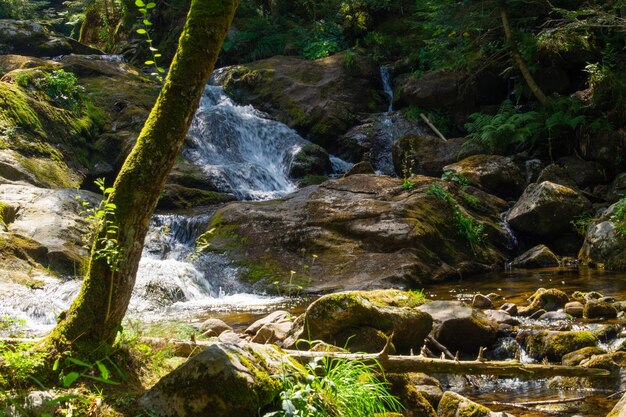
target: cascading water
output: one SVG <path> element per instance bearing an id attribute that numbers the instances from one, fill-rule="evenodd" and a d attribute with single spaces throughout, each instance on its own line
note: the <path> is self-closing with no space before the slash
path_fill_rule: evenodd
<path id="1" fill-rule="evenodd" d="M 383 86 L 383 90 L 388 99 L 388 105 L 387 112 L 393 112 L 393 89 L 391 79 L 391 75 L 392 69 L 388 66 L 384 65 L 380 67 L 380 73 Z"/>
<path id="2" fill-rule="evenodd" d="M 226 95 L 221 87 L 207 85 L 198 111 L 189 131 L 190 143 L 183 152 L 183 156 L 192 163 L 202 168 L 220 191 L 231 193 L 240 199 L 265 200 L 279 197 L 296 189 L 295 185 L 288 177 L 289 169 L 294 157 L 304 144 L 308 143 L 293 130 L 281 123 L 267 118 L 251 106 L 238 106 Z"/>

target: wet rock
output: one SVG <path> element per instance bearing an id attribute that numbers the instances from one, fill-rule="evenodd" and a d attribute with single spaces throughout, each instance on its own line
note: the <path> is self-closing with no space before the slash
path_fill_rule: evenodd
<path id="1" fill-rule="evenodd" d="M 344 177 L 347 177 L 358 174 L 375 174 L 375 172 L 374 168 L 371 163 L 366 161 L 362 161 L 357 163 L 350 168 L 344 175 Z"/>
<path id="2" fill-rule="evenodd" d="M 529 334 L 518 336 L 522 341 L 529 356 L 537 360 L 541 360 L 545 358 L 553 362 L 560 362 L 563 356 L 569 353 L 576 351 L 585 347 L 592 347 L 597 345 L 598 340 L 591 332 L 583 331 L 578 332 L 572 331 L 552 331 L 542 330 L 544 331 L 533 332 Z"/>
<path id="3" fill-rule="evenodd" d="M 537 320 L 542 316 L 547 313 L 547 311 L 543 309 L 538 309 L 528 316 L 530 319 Z M 524 314 L 520 314 L 521 316 L 526 315 Z"/>
<path id="4" fill-rule="evenodd" d="M 531 268 L 554 267 L 559 266 L 559 259 L 546 245 L 537 245 L 516 258 L 512 262 L 512 266 L 516 268 Z"/>
<path id="5" fill-rule="evenodd" d="M 512 303 L 504 303 L 499 309 L 507 313 L 512 316 L 517 316 L 518 314 L 518 308 L 516 304 Z"/>
<path id="6" fill-rule="evenodd" d="M 231 330 L 227 330 L 218 335 L 218 339 L 220 343 L 237 344 L 244 344 L 244 340 L 242 340 L 241 336 L 233 331 Z"/>
<path id="7" fill-rule="evenodd" d="M 613 302 L 613 306 L 619 311 L 617 312 L 626 312 L 626 301 L 618 301 L 614 303 Z"/>
<path id="8" fill-rule="evenodd" d="M 566 321 L 570 320 L 570 318 L 565 312 L 559 311 L 552 311 L 544 313 L 538 317 L 539 320 L 552 322 L 559 321 Z"/>
<path id="9" fill-rule="evenodd" d="M 520 308 L 518 311 L 520 316 L 528 316 L 541 309 L 548 311 L 555 311 L 564 307 L 569 300 L 567 294 L 560 290 L 553 288 L 549 289 L 539 288 L 529 299 L 531 304 L 528 306 Z"/>
<path id="10" fill-rule="evenodd" d="M 501 310 L 484 310 L 483 313 L 493 321 L 499 324 L 506 324 L 514 326 L 519 324 L 520 322 L 505 311 Z"/>
<path id="11" fill-rule="evenodd" d="M 423 175 L 439 177 L 443 174 L 444 167 L 468 155 L 468 152 L 463 150 L 462 146 L 465 140 L 464 138 L 455 138 L 444 141 L 436 136 L 422 133 L 418 135 L 414 134 L 403 136 L 393 144 L 393 165 L 398 176 Z"/>
<path id="12" fill-rule="evenodd" d="M 598 300 L 604 296 L 600 293 L 595 291 L 585 292 L 578 291 L 574 291 L 572 294 L 572 298 L 583 303 L 593 300 Z"/>
<path id="13" fill-rule="evenodd" d="M 306 187 L 277 201 L 230 203 L 217 211 L 206 230 L 214 229 L 213 233 L 206 235 L 208 250 L 227 253 L 234 263 L 242 267 L 242 280 L 258 291 L 276 291 L 275 281 L 290 282 L 290 271 L 303 271 L 303 263 L 309 266 L 305 273 L 294 273 L 293 284 L 302 286 L 303 292 L 325 292 L 338 290 L 407 287 L 498 267 L 502 265 L 510 244 L 510 237 L 500 219 L 499 210 L 506 206 L 505 202 L 475 189 L 473 194 L 481 203 L 481 211 L 473 210 L 459 186 L 424 176 L 410 178 L 414 185 L 409 191 L 402 188 L 402 180 L 383 176 L 357 174 L 350 177 L 327 181 L 317 186 Z M 460 233 L 454 219 L 454 210 L 450 203 L 428 192 L 437 185 L 455 197 L 462 211 L 484 227 L 484 244 L 476 246 L 474 253 L 468 240 Z M 308 248 L 303 260 L 302 248 Z"/>
<path id="14" fill-rule="evenodd" d="M 276 310 L 268 315 L 256 321 L 246 328 L 245 333 L 249 335 L 253 335 L 257 333 L 261 328 L 267 324 L 272 323 L 276 323 L 284 321 L 288 321 L 292 319 L 291 313 L 281 310 Z"/>
<path id="15" fill-rule="evenodd" d="M 583 314 L 584 304 L 578 301 L 573 301 L 565 304 L 564 308 L 564 312 L 569 315 L 575 317 L 579 318 L 583 316 Z"/>
<path id="16" fill-rule="evenodd" d="M 394 290 L 379 290 L 375 291 L 360 291 L 339 293 L 323 296 L 311 304 L 303 315 L 297 318 L 284 344 L 285 348 L 309 348 L 297 342 L 302 339 L 309 340 L 320 340 L 353 351 L 361 351 L 366 347 L 373 353 L 380 351 L 386 341 L 385 335 L 389 336 L 393 331 L 394 335 L 392 342 L 396 350 L 401 353 L 418 352 L 426 337 L 432 329 L 432 320 L 431 316 L 413 308 L 423 303 L 423 299 L 411 293 Z M 356 345 L 352 345 L 353 335 Z"/>
<path id="17" fill-rule="evenodd" d="M 151 309 L 170 306 L 175 303 L 181 301 L 185 301 L 186 299 L 183 289 L 175 283 L 171 282 L 167 282 L 157 279 L 149 279 L 149 280 L 136 286 L 134 291 L 142 301 L 140 308 L 143 309 Z"/>
<path id="18" fill-rule="evenodd" d="M 176 184 L 166 184 L 160 196 L 158 204 L 158 208 L 163 210 L 180 209 L 186 209 L 195 207 L 208 206 L 236 200 L 233 196 L 229 194 L 187 187 Z"/>
<path id="19" fill-rule="evenodd" d="M 210 337 L 218 336 L 225 331 L 233 331 L 232 327 L 227 324 L 222 320 L 213 318 L 209 318 L 200 324 L 199 329 L 203 336 Z"/>
<path id="20" fill-rule="evenodd" d="M 580 251 L 578 258 L 581 264 L 602 266 L 608 269 L 615 270 L 622 270 L 626 269 L 626 237 L 619 232 L 614 218 L 615 214 L 618 210 L 620 203 L 618 202 L 609 207 L 596 223 L 589 228 L 583 246 Z"/>
<path id="21" fill-rule="evenodd" d="M 440 343 L 445 346 L 452 352 L 458 351 L 472 354 L 476 354 L 480 347 L 488 347 L 492 345 L 496 338 L 498 327 L 496 323 L 480 312 L 458 301 L 434 301 L 418 307 L 417 309 L 430 315 L 433 319 L 433 325 L 432 336 Z"/>
<path id="22" fill-rule="evenodd" d="M 507 220 L 514 230 L 534 236 L 551 238 L 560 233 L 572 230 L 571 220 L 582 214 L 590 208 L 590 203 L 585 197 L 572 189 L 552 182 L 545 181 L 539 184 L 532 184 L 527 187 L 523 194 L 507 215 Z"/>
<path id="23" fill-rule="evenodd" d="M 575 181 L 571 179 L 566 170 L 561 166 L 557 164 L 553 163 L 543 168 L 536 179 L 536 183 L 541 183 L 547 181 L 565 186 L 573 189 L 577 189 L 577 185 Z"/>
<path id="24" fill-rule="evenodd" d="M 90 47 L 86 45 L 81 44 L 75 40 L 64 36 L 55 34 L 39 23 L 28 21 L 10 20 L 0 20 L 0 54 L 12 54 L 25 55 L 39 57 L 52 57 L 61 55 L 76 54 L 102 54 L 99 50 Z"/>
<path id="25" fill-rule="evenodd" d="M 617 317 L 617 311 L 615 307 L 610 303 L 603 301 L 597 300 L 599 301 L 590 301 L 586 303 L 583 312 L 583 317 L 591 319 L 594 318 L 603 318 L 608 319 Z"/>
<path id="26" fill-rule="evenodd" d="M 289 170 L 289 176 L 296 179 L 303 178 L 307 176 L 323 176 L 332 173 L 332 168 L 328 154 L 324 148 L 314 144 L 307 144 L 302 146 L 294 158 Z"/>
<path id="27" fill-rule="evenodd" d="M 268 344 L 281 344 L 286 338 L 291 330 L 293 323 L 290 319 L 281 321 L 270 322 L 263 325 L 255 334 L 252 338 L 251 341 L 255 343 Z"/>
<path id="28" fill-rule="evenodd" d="M 194 356 L 174 371 L 164 377 L 144 395 L 140 398 L 140 404 L 160 417 L 187 417 L 211 415 L 217 417 L 235 417 L 256 415 L 258 410 L 272 403 L 281 389 L 281 381 L 271 376 L 285 371 L 285 366 L 289 366 L 289 360 L 275 347 L 271 345 L 216 343 Z"/>
<path id="29" fill-rule="evenodd" d="M 332 149 L 336 138 L 358 123 L 359 114 L 378 110 L 382 111 L 385 106 L 381 97 L 378 93 L 379 72 L 377 67 L 364 58 L 357 58 L 353 70 L 345 62 L 345 55 L 343 53 L 313 61 L 289 56 L 278 56 L 242 65 L 223 68 L 214 75 L 215 82 L 224 87 L 227 93 L 235 98 L 237 102 L 254 105 L 258 109 L 267 113 L 296 130 L 317 144 Z"/>
<path id="30" fill-rule="evenodd" d="M 481 417 L 515 417 L 510 414 L 504 412 L 500 413 L 493 412 L 488 408 L 472 401 L 460 395 L 450 391 L 446 391 L 442 397 L 437 410 L 437 417 L 458 417 L 462 416 Z"/>
<path id="31" fill-rule="evenodd" d="M 491 299 L 488 298 L 488 297 L 481 294 L 475 294 L 472 300 L 472 307 L 480 309 L 489 309 L 493 307 L 493 303 Z"/>
<path id="32" fill-rule="evenodd" d="M 524 189 L 525 183 L 520 170 L 513 162 L 510 158 L 496 155 L 475 155 L 466 158 L 456 163 L 444 167 L 445 172 L 450 171 L 466 178 L 473 184 L 492 194 L 505 198 L 516 198 L 520 196 Z"/>
<path id="33" fill-rule="evenodd" d="M 578 366 L 582 361 L 587 360 L 593 356 L 598 355 L 604 354 L 607 352 L 605 350 L 599 347 L 595 346 L 590 346 L 569 353 L 564 355 L 562 358 L 561 364 L 565 366 Z"/>
<path id="34" fill-rule="evenodd" d="M 410 373 L 408 375 L 410 382 L 420 394 L 424 396 L 434 409 L 436 409 L 443 395 L 441 384 L 437 379 L 422 373 Z"/>

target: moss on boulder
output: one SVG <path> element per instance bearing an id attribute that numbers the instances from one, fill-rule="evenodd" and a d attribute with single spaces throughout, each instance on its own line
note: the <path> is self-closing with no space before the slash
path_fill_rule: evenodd
<path id="1" fill-rule="evenodd" d="M 545 330 L 543 331 L 533 332 L 525 337 L 524 342 L 527 353 L 533 358 L 537 360 L 547 359 L 554 362 L 560 362 L 564 355 L 586 347 L 592 347 L 597 345 L 598 341 L 597 337 L 591 332 L 585 331 L 549 331 Z"/>
<path id="2" fill-rule="evenodd" d="M 518 314 L 522 316 L 529 316 L 541 309 L 548 311 L 555 311 L 564 307 L 569 300 L 568 294 L 558 289 L 552 288 L 548 289 L 540 288 L 530 297 L 529 296 L 530 305 L 518 309 Z"/>
<path id="3" fill-rule="evenodd" d="M 386 341 L 384 335 L 394 334 L 392 342 L 399 353 L 407 353 L 411 350 L 418 351 L 432 327 L 432 317 L 413 308 L 424 303 L 424 298 L 413 293 L 396 290 L 377 290 L 375 291 L 358 291 L 337 293 L 321 297 L 309 306 L 304 314 L 297 318 L 284 344 L 287 347 L 308 347 L 307 343 L 300 343 L 302 339 L 311 341 L 320 340 L 341 347 L 346 347 L 352 351 L 362 351 L 369 348 L 368 352 L 379 352 Z M 350 338 L 356 334 L 356 343 L 350 343 Z M 371 343 L 365 343 L 369 337 Z"/>

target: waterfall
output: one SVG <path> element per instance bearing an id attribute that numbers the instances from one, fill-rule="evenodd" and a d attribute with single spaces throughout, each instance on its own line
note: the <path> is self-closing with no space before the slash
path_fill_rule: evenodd
<path id="1" fill-rule="evenodd" d="M 383 86 L 383 90 L 388 99 L 388 105 L 387 112 L 393 112 L 393 89 L 391 79 L 391 75 L 392 69 L 388 66 L 384 65 L 380 67 L 380 73 Z"/>
<path id="2" fill-rule="evenodd" d="M 205 89 L 200 105 L 189 131 L 189 143 L 183 154 L 186 159 L 203 169 L 207 176 L 211 178 L 220 191 L 234 194 L 238 199 L 265 200 L 279 197 L 296 189 L 295 185 L 288 177 L 289 169 L 294 157 L 304 144 L 308 143 L 293 130 L 281 123 L 270 119 L 250 106 L 240 106 L 228 98 L 221 87 L 208 85 Z"/>

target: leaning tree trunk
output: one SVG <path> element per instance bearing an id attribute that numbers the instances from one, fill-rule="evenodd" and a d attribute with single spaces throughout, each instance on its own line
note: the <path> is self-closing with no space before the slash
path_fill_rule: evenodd
<path id="1" fill-rule="evenodd" d="M 517 67 L 528 86 L 541 105 L 546 105 L 547 99 L 544 93 L 535 81 L 526 64 L 518 48 L 517 47 L 512 35 L 507 10 L 504 0 L 502 0 L 499 5 L 500 14 L 506 40 L 509 45 L 510 50 Z"/>
<path id="2" fill-rule="evenodd" d="M 239 0 L 193 0 L 176 54 L 159 96 L 132 150 L 122 167 L 115 181 L 110 201 L 116 206 L 114 220 L 119 229 L 117 250 L 121 251 L 122 259 L 117 268 L 113 268 L 96 252 L 103 249 L 102 242 L 95 242 L 81 291 L 66 314 L 45 341 L 45 347 L 60 351 L 70 347 L 86 354 L 101 346 L 109 345 L 114 341 L 121 322 L 125 315 L 134 285 L 137 270 L 150 220 L 169 172 L 172 168 L 183 142 L 234 15 Z"/>

